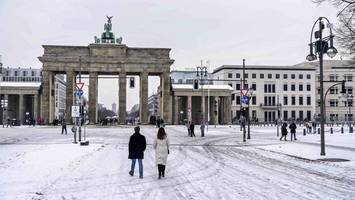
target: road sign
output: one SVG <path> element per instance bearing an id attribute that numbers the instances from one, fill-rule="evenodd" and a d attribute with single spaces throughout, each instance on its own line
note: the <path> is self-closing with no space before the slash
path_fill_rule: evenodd
<path id="1" fill-rule="evenodd" d="M 82 91 L 81 89 L 77 91 L 77 94 L 80 98 L 82 96 L 84 92 L 83 93 L 83 89 Z"/>
<path id="2" fill-rule="evenodd" d="M 249 97 L 247 96 L 241 96 L 241 101 L 242 107 L 248 107 L 249 99 Z"/>
<path id="3" fill-rule="evenodd" d="M 82 90 L 82 89 L 84 85 L 84 83 L 76 83 L 76 86 L 78 90 Z"/>
<path id="4" fill-rule="evenodd" d="M 71 112 L 72 116 L 73 117 L 80 117 L 80 107 L 78 106 L 72 106 L 72 114 Z"/>

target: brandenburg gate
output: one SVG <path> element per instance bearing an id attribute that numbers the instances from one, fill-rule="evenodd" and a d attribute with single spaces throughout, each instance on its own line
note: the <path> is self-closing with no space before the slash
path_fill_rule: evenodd
<path id="1" fill-rule="evenodd" d="M 43 78 L 42 87 L 42 92 L 41 117 L 49 124 L 54 118 L 54 95 L 55 92 L 54 79 L 55 74 L 66 74 L 66 80 L 67 84 L 66 93 L 66 117 L 67 121 L 71 121 L 71 109 L 75 100 L 74 95 L 78 73 L 89 75 L 89 92 L 88 97 L 89 107 L 88 112 L 90 123 L 98 123 L 98 75 L 114 75 L 119 76 L 118 88 L 119 92 L 118 102 L 119 106 L 119 120 L 120 124 L 126 123 L 126 90 L 127 76 L 136 75 L 140 76 L 140 93 L 139 97 L 140 107 L 140 120 L 142 124 L 148 124 L 148 75 L 160 76 L 160 91 L 161 89 L 160 115 L 167 123 L 172 124 L 172 106 L 170 90 L 170 67 L 174 62 L 169 55 L 171 49 L 167 48 L 141 48 L 129 47 L 121 43 L 123 38 L 115 38 L 111 30 L 112 26 L 111 21 L 112 17 L 108 17 L 108 21 L 105 25 L 105 32 L 102 33 L 101 38 L 95 37 L 95 43 L 85 46 L 69 46 L 43 45 L 44 54 L 38 58 L 43 64 L 42 74 Z"/>

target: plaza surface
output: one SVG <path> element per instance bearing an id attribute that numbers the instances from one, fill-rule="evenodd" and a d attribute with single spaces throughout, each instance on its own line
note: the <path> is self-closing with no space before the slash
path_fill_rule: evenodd
<path id="1" fill-rule="evenodd" d="M 128 175 L 130 164 L 128 158 L 128 140 L 133 131 L 133 126 L 109 127 L 95 127 L 91 126 L 86 128 L 87 139 L 91 142 L 89 146 L 72 145 L 73 134 L 60 135 L 60 127 L 23 127 L 0 128 L 0 199 L 61 199 L 185 199 L 355 199 L 355 133 L 340 133 L 340 127 L 334 127 L 334 134 L 326 133 L 326 156 L 320 157 L 319 134 L 303 135 L 303 128 L 298 129 L 297 141 L 280 141 L 275 127 L 251 127 L 251 139 L 243 143 L 239 126 L 210 126 L 205 138 L 200 138 L 199 125 L 195 129 L 196 138 L 188 137 L 184 126 L 167 126 L 166 128 L 171 144 L 165 179 L 158 180 L 152 143 L 158 129 L 152 126 L 141 126 L 141 133 L 146 136 L 148 144 L 144 161 L 144 179 L 138 179 L 138 169 L 133 177 Z M 320 161 L 319 158 L 338 158 L 350 160 L 346 162 Z"/>

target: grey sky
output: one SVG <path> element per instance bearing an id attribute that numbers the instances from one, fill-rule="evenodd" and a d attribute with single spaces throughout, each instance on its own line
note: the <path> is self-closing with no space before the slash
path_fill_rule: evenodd
<path id="1" fill-rule="evenodd" d="M 175 60 L 174 69 L 190 68 L 199 65 L 201 59 L 210 61 L 212 69 L 224 64 L 241 64 L 244 57 L 247 64 L 260 64 L 291 65 L 304 61 L 307 53 L 311 27 L 318 16 L 326 16 L 336 25 L 336 10 L 328 4 L 317 6 L 310 0 L 256 0 L 252 1 L 222 0 L 144 0 L 43 0 L 0 0 L 0 52 L 5 67 L 30 67 L 37 68 L 41 67 L 37 57 L 44 53 L 41 45 L 45 44 L 68 45 L 87 45 L 92 42 L 95 35 L 99 36 L 103 30 L 103 25 L 106 20 L 106 15 L 115 16 L 112 20 L 114 34 L 123 37 L 123 43 L 132 47 L 163 47 L 172 48 L 171 58 Z M 108 106 L 113 102 L 117 102 L 117 82 L 109 81 L 100 81 L 99 96 L 99 101 Z M 138 102 L 137 89 L 128 90 L 128 108 Z M 156 89 L 157 79 L 151 83 Z M 151 88 L 149 94 L 153 93 Z"/>

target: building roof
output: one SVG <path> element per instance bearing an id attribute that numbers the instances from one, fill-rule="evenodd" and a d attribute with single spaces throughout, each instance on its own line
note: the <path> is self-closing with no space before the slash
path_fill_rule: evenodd
<path id="1" fill-rule="evenodd" d="M 39 88 L 41 84 L 41 82 L 0 82 L 0 86 L 3 87 L 30 87 Z"/>
<path id="2" fill-rule="evenodd" d="M 203 89 L 218 90 L 229 90 L 233 91 L 233 88 L 229 85 L 203 85 Z M 172 84 L 172 88 L 175 89 L 189 89 L 193 90 L 193 85 L 191 84 Z"/>
<path id="3" fill-rule="evenodd" d="M 247 70 L 278 70 L 282 71 L 286 70 L 299 71 L 313 71 L 315 70 L 315 66 L 311 65 L 301 65 L 285 66 L 267 65 L 246 65 L 245 68 Z M 242 70 L 243 69 L 243 65 L 222 65 L 214 70 L 213 73 L 213 74 L 223 70 L 234 69 L 232 70 L 238 69 Z"/>

